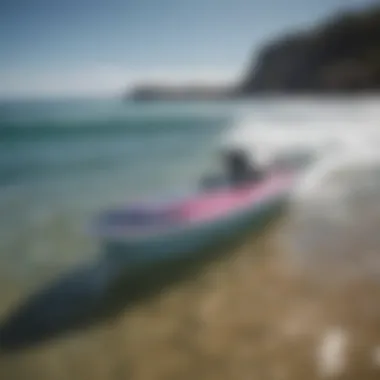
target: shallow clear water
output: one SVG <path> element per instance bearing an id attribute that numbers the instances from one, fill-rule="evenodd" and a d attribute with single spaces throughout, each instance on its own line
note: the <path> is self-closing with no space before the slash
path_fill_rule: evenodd
<path id="1" fill-rule="evenodd" d="M 322 163 L 330 153 L 344 151 L 350 155 L 372 147 L 380 114 L 377 98 L 359 100 L 327 100 L 309 99 L 289 100 L 279 99 L 224 103 L 139 104 L 123 103 L 119 99 L 4 103 L 0 105 L 0 268 L 3 277 L 28 281 L 32 278 L 42 279 L 67 266 L 92 257 L 98 253 L 98 244 L 89 234 L 92 218 L 102 209 L 140 197 L 157 196 L 194 191 L 199 176 L 214 165 L 216 148 L 224 144 L 244 143 L 265 161 L 282 152 L 287 153 L 302 150 L 315 153 Z"/>
<path id="2" fill-rule="evenodd" d="M 196 179 L 205 168 L 217 137 L 227 125 L 229 115 L 225 112 L 211 113 L 165 106 L 159 107 L 143 107 L 124 104 L 116 100 L 39 103 L 38 102 L 2 104 L 0 118 L 0 254 L 1 270 L 13 276 L 37 275 L 49 268 L 56 268 L 96 254 L 96 246 L 89 235 L 91 220 L 97 212 L 108 206 L 115 205 L 139 197 L 191 191 L 196 184 Z"/>

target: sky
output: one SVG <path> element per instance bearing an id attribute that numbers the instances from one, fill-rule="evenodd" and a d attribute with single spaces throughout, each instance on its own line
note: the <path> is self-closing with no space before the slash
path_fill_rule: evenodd
<path id="1" fill-rule="evenodd" d="M 261 46 L 267 41 L 293 29 L 306 27 L 342 9 L 376 2 L 372 0 L 0 0 L 0 98 L 116 94 L 142 81 L 185 83 L 195 81 L 224 84 L 238 80 Z"/>

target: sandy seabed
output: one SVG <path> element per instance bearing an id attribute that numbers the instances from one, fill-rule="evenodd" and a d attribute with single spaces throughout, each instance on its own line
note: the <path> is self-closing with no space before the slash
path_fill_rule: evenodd
<path id="1" fill-rule="evenodd" d="M 80 331 L 23 352 L 0 357 L 0 380 L 6 380 L 165 380 L 207 379 L 252 380 L 373 379 L 380 379 L 380 298 L 380 286 L 371 278 L 359 278 L 323 288 L 305 276 L 305 272 L 290 263 L 277 236 L 286 221 L 282 220 L 269 228 L 259 237 L 247 237 L 227 256 L 206 266 L 195 276 L 168 288 L 160 294 L 136 305 L 104 324 L 86 331 Z M 2 298 L 5 306 L 18 297 L 8 287 Z"/>

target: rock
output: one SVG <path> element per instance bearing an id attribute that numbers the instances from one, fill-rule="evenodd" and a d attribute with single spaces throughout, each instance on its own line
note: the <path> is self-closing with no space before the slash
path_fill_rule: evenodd
<path id="1" fill-rule="evenodd" d="M 265 46 L 259 55 L 258 60 L 253 62 L 240 87 L 241 95 L 251 95 L 265 92 L 274 93 L 355 93 L 365 91 L 374 91 L 380 89 L 380 46 L 378 42 L 380 38 L 380 7 L 378 5 L 360 12 L 349 12 L 342 14 L 315 28 L 306 31 L 290 34 Z"/>

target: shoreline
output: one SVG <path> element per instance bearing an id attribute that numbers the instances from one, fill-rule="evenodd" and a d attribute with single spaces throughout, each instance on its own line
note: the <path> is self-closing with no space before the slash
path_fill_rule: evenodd
<path id="1" fill-rule="evenodd" d="M 168 289 L 157 296 L 140 303 L 103 326 L 80 332 L 59 340 L 8 358 L 0 356 L 0 374 L 2 378 L 55 379 L 61 378 L 102 380 L 116 375 L 134 380 L 150 380 L 176 378 L 187 379 L 264 379 L 320 379 L 336 373 L 346 379 L 377 379 L 380 368 L 375 359 L 380 338 L 379 320 L 380 310 L 374 309 L 369 314 L 365 311 L 379 298 L 379 288 L 369 281 L 346 284 L 332 292 L 327 292 L 306 280 L 298 270 L 288 264 L 277 239 L 277 235 L 286 221 L 286 216 L 257 237 L 248 237 L 242 240 L 231 253 L 207 266 L 195 277 Z M 338 356 L 344 354 L 344 365 L 331 363 L 322 355 L 330 339 L 340 341 Z"/>

